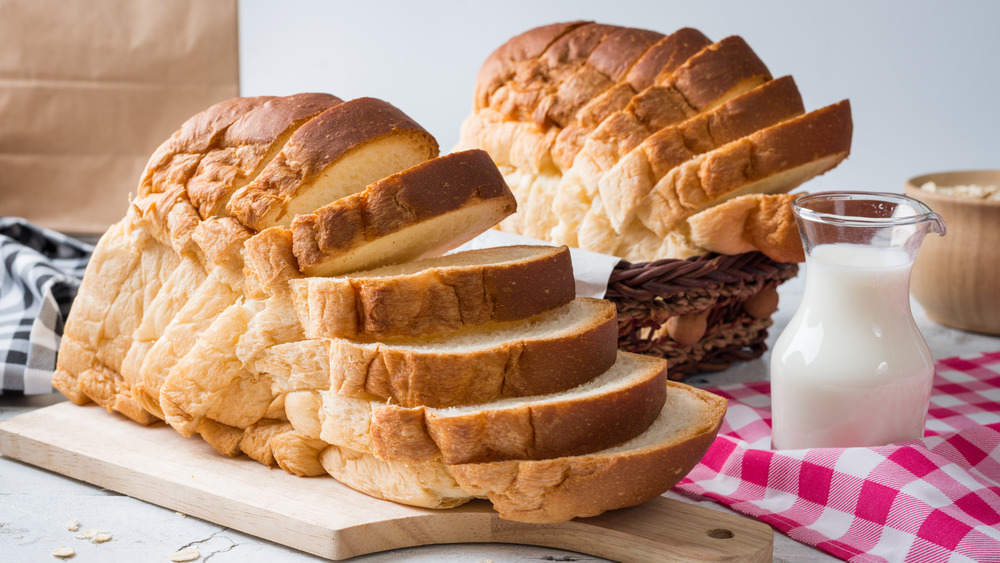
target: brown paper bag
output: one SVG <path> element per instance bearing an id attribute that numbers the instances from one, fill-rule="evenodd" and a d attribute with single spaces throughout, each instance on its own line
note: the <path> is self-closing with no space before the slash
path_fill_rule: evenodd
<path id="1" fill-rule="evenodd" d="M 0 216 L 21 216 L 43 226 L 73 234 L 99 234 L 123 216 L 149 155 L 187 118 L 214 103 L 238 95 L 237 0 L 0 0 Z"/>

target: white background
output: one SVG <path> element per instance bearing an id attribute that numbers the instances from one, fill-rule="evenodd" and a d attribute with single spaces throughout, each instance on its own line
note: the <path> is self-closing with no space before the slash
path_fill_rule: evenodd
<path id="1" fill-rule="evenodd" d="M 742 35 L 775 76 L 793 75 L 809 110 L 847 98 L 851 100 L 854 122 L 853 155 L 836 169 L 806 184 L 805 190 L 852 189 L 899 192 L 907 177 L 942 170 L 1000 167 L 1000 1 L 859 1 L 817 2 L 785 0 L 749 1 L 532 1 L 467 2 L 402 1 L 240 0 L 241 87 L 243 95 L 283 95 L 305 91 L 326 91 L 345 99 L 363 96 L 380 97 L 401 108 L 437 137 L 444 153 L 456 144 L 460 123 L 470 111 L 475 75 L 490 52 L 514 35 L 538 25 L 583 19 L 655 30 L 665 34 L 682 27 L 695 27 L 715 41 L 729 35 Z"/>

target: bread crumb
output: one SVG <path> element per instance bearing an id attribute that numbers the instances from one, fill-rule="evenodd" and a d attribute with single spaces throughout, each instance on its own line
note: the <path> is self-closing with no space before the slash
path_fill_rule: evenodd
<path id="1" fill-rule="evenodd" d="M 66 528 L 68 531 L 75 532 L 79 530 L 80 526 L 79 520 L 76 518 L 74 518 L 68 522 L 67 521 Z"/>
<path id="2" fill-rule="evenodd" d="M 951 186 L 939 186 L 934 182 L 926 182 L 921 186 L 921 190 L 939 194 L 972 199 L 979 199 L 993 201 L 1000 201 L 1000 186 L 961 185 Z"/>
<path id="3" fill-rule="evenodd" d="M 184 513 L 180 512 L 175 512 L 175 515 L 180 518 L 185 518 L 188 516 Z"/>
<path id="4" fill-rule="evenodd" d="M 102 543 L 112 540 L 112 535 L 108 532 L 99 532 L 94 535 L 91 541 L 94 543 Z"/>
<path id="5" fill-rule="evenodd" d="M 65 559 L 67 558 L 71 558 L 75 556 L 75 552 L 71 547 L 60 546 L 52 551 L 52 556 Z"/>
<path id="6" fill-rule="evenodd" d="M 200 558 L 200 552 L 196 550 L 184 550 L 173 553 L 169 557 L 169 559 L 174 562 L 177 563 L 187 562 L 196 560 Z"/>

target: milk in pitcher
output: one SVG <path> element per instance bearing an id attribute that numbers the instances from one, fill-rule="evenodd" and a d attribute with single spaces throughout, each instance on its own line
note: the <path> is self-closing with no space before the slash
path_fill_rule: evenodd
<path id="1" fill-rule="evenodd" d="M 909 301 L 909 280 L 912 258 L 905 250 L 847 243 L 832 243 L 812 247 L 806 262 L 806 278 L 802 303 L 770 353 L 773 421 L 772 446 L 776 448 L 878 446 L 901 440 L 922 437 L 933 375 L 932 356 L 911 315 Z"/>

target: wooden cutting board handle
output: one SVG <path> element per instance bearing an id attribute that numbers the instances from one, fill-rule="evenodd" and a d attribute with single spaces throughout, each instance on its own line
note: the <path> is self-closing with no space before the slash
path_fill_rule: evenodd
<path id="1" fill-rule="evenodd" d="M 62 403 L 0 421 L 0 452 L 5 456 L 319 556 L 337 560 L 392 549 L 434 544 L 495 542 L 545 546 L 579 552 L 619 561 L 772 561 L 773 531 L 764 523 L 663 497 L 638 506 L 555 525 L 534 525 L 501 520 L 487 502 L 477 501 L 449 510 L 421 509 L 378 500 L 345 487 L 331 478 L 299 478 L 245 459 L 231 459 L 218 455 L 199 439 L 186 439 L 165 425 L 144 427 L 95 406 L 85 407 Z"/>

